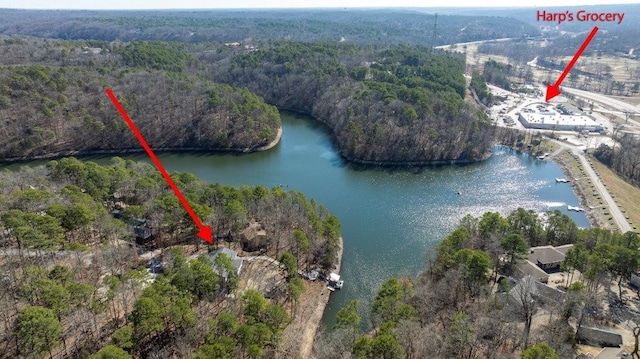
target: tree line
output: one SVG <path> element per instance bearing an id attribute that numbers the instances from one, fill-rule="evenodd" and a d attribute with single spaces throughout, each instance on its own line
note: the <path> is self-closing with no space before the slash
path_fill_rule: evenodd
<path id="1" fill-rule="evenodd" d="M 450 14 L 435 14 L 408 10 L 303 10 L 275 10 L 173 11 L 47 11 L 2 9 L 0 15 L 4 20 L 0 27 L 0 34 L 29 36 L 46 38 L 113 41 L 133 41 L 152 40 L 186 42 L 233 42 L 251 39 L 307 41 L 346 41 L 362 44 L 376 44 L 384 46 L 401 43 L 438 45 L 510 37 L 520 37 L 526 34 L 539 34 L 536 27 L 508 17 L 484 16 L 465 16 Z"/>
<path id="2" fill-rule="evenodd" d="M 640 184 L 640 142 L 635 134 L 627 133 L 622 133 L 615 137 L 620 144 L 612 147 L 604 144 L 601 145 L 592 153 L 598 160 L 632 183 L 636 185 Z"/>

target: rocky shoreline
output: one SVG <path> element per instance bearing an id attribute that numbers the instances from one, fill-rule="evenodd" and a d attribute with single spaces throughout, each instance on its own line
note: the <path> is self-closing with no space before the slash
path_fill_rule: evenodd
<path id="1" fill-rule="evenodd" d="M 587 218 L 591 226 L 596 227 L 602 227 L 602 222 L 601 224 L 595 210 L 589 207 L 587 199 L 586 191 L 580 184 L 575 181 L 571 181 L 570 184 L 580 203 L 580 205 L 584 210 Z M 559 154 L 550 158 L 553 162 L 557 164 L 562 171 L 566 178 L 575 178 L 579 177 L 579 173 L 573 173 L 570 168 L 565 159 Z"/>
<path id="2" fill-rule="evenodd" d="M 326 282 L 322 280 L 312 282 L 306 281 L 306 290 L 301 297 L 298 305 L 296 318 L 288 325 L 283 334 L 283 340 L 280 346 L 283 358 L 299 359 L 300 358 L 313 358 L 312 353 L 313 344 L 319 328 L 320 328 L 324 312 L 330 298 L 330 292 L 326 287 Z M 340 237 L 336 263 L 333 269 L 334 272 L 339 273 L 341 264 L 344 245 L 342 236 Z"/>

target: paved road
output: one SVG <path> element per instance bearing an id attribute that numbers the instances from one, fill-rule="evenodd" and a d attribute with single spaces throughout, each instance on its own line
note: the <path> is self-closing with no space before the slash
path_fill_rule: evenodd
<path id="1" fill-rule="evenodd" d="M 636 113 L 640 113 L 640 109 L 639 107 L 607 96 L 592 92 L 566 87 L 562 86 L 562 91 L 593 100 L 594 101 L 601 103 L 611 108 L 622 111 Z M 630 118 L 628 122 L 636 126 L 640 126 L 640 123 Z"/>
<path id="2" fill-rule="evenodd" d="M 554 142 L 560 145 L 560 149 L 556 150 L 551 156 L 552 157 L 557 155 L 564 149 L 568 149 L 576 156 L 577 156 L 580 162 L 593 183 L 610 209 L 610 212 L 616 224 L 622 233 L 633 230 L 633 229 L 610 194 L 593 169 L 582 151 L 573 146 L 561 141 L 554 140 Z"/>
<path id="3" fill-rule="evenodd" d="M 606 202 L 610 210 L 610 212 L 618 227 L 622 233 L 633 230 L 633 229 L 622 212 L 600 180 L 584 155 L 574 148 L 573 153 L 577 155 L 585 170 L 600 193 L 602 197 Z"/>
<path id="4" fill-rule="evenodd" d="M 503 42 L 513 40 L 513 38 L 500 38 L 498 39 L 492 39 L 476 41 L 461 43 L 442 45 L 434 47 L 434 48 L 439 49 L 445 49 L 449 48 L 453 46 L 460 47 L 458 46 L 470 45 L 486 43 L 499 42 Z"/>

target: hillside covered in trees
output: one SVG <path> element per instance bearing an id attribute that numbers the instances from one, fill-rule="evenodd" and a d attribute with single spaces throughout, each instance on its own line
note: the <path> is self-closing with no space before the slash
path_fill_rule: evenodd
<path id="1" fill-rule="evenodd" d="M 219 245 L 205 246 L 195 236 L 196 226 L 152 165 L 114 158 L 108 167 L 64 157 L 39 167 L 0 172 L 0 358 L 41 357 L 54 353 L 63 357 L 86 358 L 178 357 L 183 358 L 238 358 L 270 356 L 279 349 L 283 331 L 295 314 L 296 302 L 305 287 L 296 268 L 331 269 L 337 258 L 340 224 L 324 207 L 296 192 L 262 186 L 237 188 L 202 182 L 190 173 L 173 173 L 172 177 L 202 221 L 213 226 L 218 242 L 223 240 L 247 256 L 258 256 L 268 262 L 278 258 L 285 280 L 267 292 L 241 286 L 244 273 L 238 277 L 232 258 L 223 253 L 212 257 Z M 260 236 L 245 235 L 247 223 L 259 223 L 264 234 Z"/>
<path id="2" fill-rule="evenodd" d="M 154 148 L 213 150 L 249 150 L 261 148 L 276 140 L 280 129 L 279 116 L 275 107 L 307 113 L 331 127 L 337 145 L 344 158 L 356 162 L 376 164 L 414 164 L 472 162 L 487 158 L 494 141 L 494 128 L 484 114 L 465 102 L 466 88 L 464 56 L 417 46 L 395 46 L 381 50 L 372 47 L 346 44 L 278 42 L 241 46 L 208 43 L 188 44 L 165 42 L 145 42 L 55 41 L 51 43 L 32 39 L 5 39 L 1 46 L 5 51 L 0 56 L 7 65 L 0 67 L 0 77 L 5 83 L 0 89 L 0 114 L 5 120 L 0 157 L 26 158 L 50 154 L 98 151 L 138 150 L 139 147 L 103 90 L 110 86 Z"/>
<path id="3" fill-rule="evenodd" d="M 569 217 L 558 211 L 547 212 L 543 219 L 535 212 L 519 208 L 505 217 L 490 211 L 478 218 L 468 215 L 461 220 L 457 228 L 437 244 L 434 252 L 429 254 L 425 270 L 416 278 L 389 278 L 381 286 L 370 308 L 364 308 L 356 299 L 337 312 L 336 328 L 314 343 L 316 358 L 546 358 L 571 358 L 578 343 L 577 331 L 584 327 L 608 328 L 617 324 L 625 324 L 636 332 L 640 326 L 636 310 L 640 299 L 640 293 L 629 290 L 628 281 L 640 264 L 640 235 L 631 231 L 624 234 L 596 228 L 579 230 Z M 516 270 L 517 263 L 529 255 L 529 247 L 572 244 L 560 269 L 563 279 L 557 291 Z M 363 312 L 369 313 L 370 322 L 362 323 Z"/>
<path id="4" fill-rule="evenodd" d="M 171 43 L 140 43 L 116 46 L 91 47 L 91 43 L 57 42 L 50 44 L 39 40 L 5 39 L 0 45 L 4 65 L 0 66 L 0 113 L 2 119 L 0 153 L 1 158 L 28 158 L 60 153 L 136 150 L 140 150 L 139 144 L 104 92 L 108 86 L 112 89 L 151 146 L 158 148 L 212 150 L 250 150 L 262 147 L 276 140 L 280 127 L 280 118 L 277 109 L 264 103 L 261 98 L 243 89 L 209 81 L 189 73 L 188 68 L 198 66 L 198 61 L 186 52 L 183 45 Z"/>
<path id="5" fill-rule="evenodd" d="M 308 113 L 325 123 L 332 129 L 339 149 L 346 159 L 357 162 L 390 164 L 411 163 L 415 164 L 462 161 L 477 161 L 486 157 L 493 143 L 494 130 L 486 116 L 465 102 L 466 82 L 463 76 L 465 65 L 464 57 L 457 54 L 437 52 L 425 47 L 395 46 L 384 50 L 344 44 L 287 43 L 279 43 L 252 51 L 235 54 L 212 69 L 212 75 L 216 80 L 247 88 L 263 97 L 265 101 L 281 108 Z"/>

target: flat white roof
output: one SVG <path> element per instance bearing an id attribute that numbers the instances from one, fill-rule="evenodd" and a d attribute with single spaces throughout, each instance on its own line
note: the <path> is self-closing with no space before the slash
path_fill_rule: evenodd
<path id="1" fill-rule="evenodd" d="M 566 126 L 582 126 L 591 127 L 602 126 L 589 116 L 575 114 L 569 115 L 561 114 L 553 109 L 545 108 L 542 112 L 533 105 L 525 107 L 534 112 L 521 112 L 521 116 L 530 124 L 542 124 Z"/>

